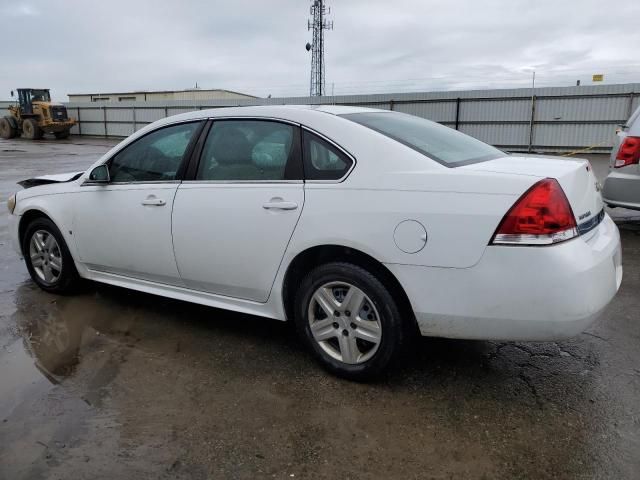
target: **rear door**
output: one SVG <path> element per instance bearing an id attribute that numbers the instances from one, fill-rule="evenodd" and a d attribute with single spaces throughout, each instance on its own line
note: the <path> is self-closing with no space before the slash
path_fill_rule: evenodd
<path id="1" fill-rule="evenodd" d="M 191 178 L 184 181 L 177 190 L 173 208 L 172 229 L 175 256 L 180 274 L 186 286 L 196 290 L 260 302 L 266 302 L 283 256 L 301 213 L 304 203 L 304 194 L 300 148 L 300 131 L 298 126 L 280 121 L 261 119 L 226 119 L 214 121 L 200 148 L 199 162 L 192 169 Z"/>

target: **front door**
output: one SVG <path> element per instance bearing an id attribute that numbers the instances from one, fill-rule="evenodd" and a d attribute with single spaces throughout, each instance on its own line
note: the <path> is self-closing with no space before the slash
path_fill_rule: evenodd
<path id="1" fill-rule="evenodd" d="M 179 173 L 184 159 L 201 126 L 200 121 L 177 124 L 155 130 L 127 146 L 108 161 L 111 180 L 107 185 L 83 185 L 74 206 L 73 236 L 76 242 L 79 260 L 93 270 L 174 285 L 182 284 L 176 265 L 171 236 L 171 210 L 179 182 Z"/>
<path id="2" fill-rule="evenodd" d="M 278 121 L 233 119 L 215 121 L 204 144 L 196 175 L 192 181 L 186 180 L 178 187 L 174 204 L 172 229 L 175 253 L 179 271 L 187 287 L 201 291 L 266 303 L 283 256 L 303 208 L 304 200 L 299 127 Z"/>
<path id="3" fill-rule="evenodd" d="M 19 103 L 22 111 L 22 114 L 26 115 L 30 115 L 33 113 L 32 106 L 31 96 L 29 90 L 23 90 L 19 89 L 18 92 Z"/>

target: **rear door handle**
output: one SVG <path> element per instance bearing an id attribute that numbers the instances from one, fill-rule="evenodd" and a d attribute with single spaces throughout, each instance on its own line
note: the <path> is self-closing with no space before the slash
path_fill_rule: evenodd
<path id="1" fill-rule="evenodd" d="M 163 206 L 167 203 L 164 200 L 156 198 L 155 196 L 150 196 L 141 202 L 141 204 L 147 206 Z"/>
<path id="2" fill-rule="evenodd" d="M 272 198 L 268 203 L 263 204 L 263 208 L 269 210 L 294 210 L 298 208 L 298 204 L 294 202 L 285 201 L 280 198 Z"/>

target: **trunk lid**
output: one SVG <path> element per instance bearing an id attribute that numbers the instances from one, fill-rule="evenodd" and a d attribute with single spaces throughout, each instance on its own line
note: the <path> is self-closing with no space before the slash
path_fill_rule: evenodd
<path id="1" fill-rule="evenodd" d="M 461 167 L 460 168 L 478 171 L 527 176 L 536 178 L 532 183 L 544 178 L 554 178 L 560 183 L 571 206 L 580 230 L 580 226 L 589 225 L 599 221 L 600 214 L 604 207 L 600 191 L 601 187 L 595 176 L 588 160 L 580 159 L 545 156 L 510 155 L 493 160 Z"/>

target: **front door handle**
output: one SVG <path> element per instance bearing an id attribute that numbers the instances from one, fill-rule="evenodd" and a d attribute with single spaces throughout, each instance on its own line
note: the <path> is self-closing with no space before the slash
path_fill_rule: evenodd
<path id="1" fill-rule="evenodd" d="M 272 198 L 268 203 L 263 204 L 263 208 L 269 210 L 294 210 L 298 208 L 298 204 L 294 202 L 286 201 L 279 197 L 275 197 L 277 198 Z"/>
<path id="2" fill-rule="evenodd" d="M 163 206 L 167 203 L 163 200 L 155 197 L 156 196 L 151 195 L 141 202 L 143 204 L 141 205 L 150 206 Z"/>

